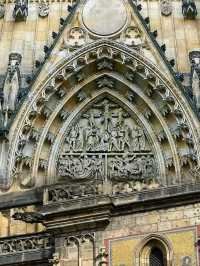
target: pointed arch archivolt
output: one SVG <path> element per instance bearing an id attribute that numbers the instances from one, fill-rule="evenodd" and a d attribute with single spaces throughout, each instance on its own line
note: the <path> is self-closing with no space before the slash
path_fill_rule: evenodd
<path id="1" fill-rule="evenodd" d="M 59 133 L 67 122 L 63 121 L 58 123 L 58 117 L 62 109 L 68 110 L 70 98 L 75 100 L 79 91 L 87 91 L 88 97 L 95 97 L 90 95 L 87 88 L 91 86 L 95 87 L 94 83 L 102 77 L 106 77 L 114 81 L 117 85 L 123 102 L 129 101 L 128 105 L 132 104 L 131 111 L 134 105 L 135 112 L 144 112 L 144 118 L 141 118 L 151 134 L 154 144 L 156 148 L 165 160 L 165 170 L 161 170 L 161 175 L 166 177 L 168 185 L 179 182 L 185 182 L 181 176 L 182 158 L 184 156 L 184 162 L 191 167 L 199 164 L 199 145 L 197 120 L 185 98 L 175 84 L 174 80 L 169 81 L 158 69 L 158 68 L 137 52 L 129 49 L 123 45 L 110 41 L 103 40 L 92 43 L 76 52 L 68 58 L 62 60 L 50 70 L 47 76 L 42 79 L 40 75 L 37 80 L 33 85 L 28 98 L 24 103 L 11 129 L 10 137 L 11 137 L 8 166 L 10 181 L 18 171 L 18 162 L 23 162 L 24 156 L 29 169 L 30 179 L 38 179 L 38 169 L 40 165 L 41 155 L 45 140 L 53 124 L 58 124 L 57 129 L 54 128 L 54 139 L 49 148 L 43 164 L 44 171 L 42 181 L 36 182 L 38 185 L 42 185 L 48 176 L 54 173 L 48 165 L 52 160 L 56 145 L 59 141 L 61 135 Z M 44 114 L 44 106 L 50 103 L 55 95 L 59 95 L 56 105 L 50 114 L 44 120 L 37 138 L 28 157 L 23 154 L 24 147 L 22 143 L 28 143 L 33 129 L 37 129 L 43 112 Z M 97 67 L 100 61 L 105 59 L 112 64 L 112 69 L 106 66 L 101 69 Z M 81 72 L 86 76 L 81 80 L 77 80 L 77 73 Z M 115 95 L 114 88 L 109 88 L 109 93 Z M 158 158 L 163 169 L 163 160 Z M 123 90 L 131 95 L 123 95 Z M 176 130 L 179 130 L 180 135 L 176 136 Z M 136 98 L 136 103 L 132 100 L 127 98 Z M 70 110 L 72 116 L 75 110 Z M 191 154 L 196 154 L 193 159 Z M 31 186 L 36 184 L 31 182 Z M 140 106 L 144 106 L 143 110 Z M 89 98 L 86 101 L 90 102 Z"/>
<path id="2" fill-rule="evenodd" d="M 58 132 L 58 136 L 55 141 L 50 154 L 48 172 L 47 176 L 51 182 L 56 183 L 57 180 L 53 180 L 54 177 L 56 177 L 56 165 L 58 160 L 58 156 L 64 140 L 66 133 L 67 129 L 74 120 L 76 120 L 76 117 L 83 113 L 87 110 L 89 106 L 91 106 L 93 102 L 99 99 L 109 98 L 114 99 L 114 102 L 118 102 L 124 108 L 128 109 L 130 113 L 133 113 L 141 123 L 147 131 L 150 137 L 153 144 L 154 150 L 159 167 L 159 175 L 166 185 L 166 180 L 165 167 L 163 155 L 159 144 L 155 134 L 153 130 L 142 114 L 141 114 L 137 108 L 132 105 L 124 98 L 115 92 L 107 89 L 104 89 L 99 92 L 96 92 L 93 96 L 89 98 L 78 106 L 72 114 L 66 121 Z"/>

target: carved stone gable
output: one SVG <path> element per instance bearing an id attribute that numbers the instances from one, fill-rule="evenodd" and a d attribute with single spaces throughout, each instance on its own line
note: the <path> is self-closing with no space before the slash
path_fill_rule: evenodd
<path id="1" fill-rule="evenodd" d="M 131 117 L 130 113 L 118 104 L 106 99 L 104 99 L 93 104 L 91 108 L 81 115 L 77 121 L 71 124 L 65 138 L 65 142 L 62 151 L 59 156 L 58 165 L 58 175 L 62 178 L 75 181 L 92 179 L 98 181 L 143 181 L 148 181 L 156 178 L 156 166 L 151 148 L 145 132 L 141 125 Z"/>

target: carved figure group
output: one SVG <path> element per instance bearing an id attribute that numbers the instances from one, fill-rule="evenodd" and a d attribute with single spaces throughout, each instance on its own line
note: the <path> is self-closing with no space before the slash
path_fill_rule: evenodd
<path id="1" fill-rule="evenodd" d="M 104 173 L 104 160 L 101 155 L 97 155 L 97 156 L 94 155 L 90 156 L 86 155 L 74 156 L 71 155 L 67 156 L 62 159 L 61 160 L 59 164 L 59 172 L 60 176 L 65 177 L 69 177 L 73 179 L 87 179 L 93 177 L 91 178 L 98 179 L 103 179 Z"/>
<path id="2" fill-rule="evenodd" d="M 110 179 L 114 179 L 116 180 L 120 179 L 133 180 L 152 179 L 155 175 L 155 163 L 153 158 L 149 155 L 145 155 L 139 156 L 129 154 L 125 154 L 120 157 L 121 156 L 115 156 L 109 160 L 109 171 Z"/>
<path id="3" fill-rule="evenodd" d="M 117 104 L 107 99 L 105 99 L 96 103 L 86 112 L 70 127 L 67 133 L 64 145 L 58 161 L 58 172 L 61 178 L 70 178 L 73 180 L 86 180 L 90 178 L 100 181 L 109 180 L 148 180 L 155 177 L 156 168 L 153 155 L 150 150 L 150 146 L 146 138 L 144 131 L 130 116 L 124 109 Z"/>
<path id="4" fill-rule="evenodd" d="M 115 105 L 104 102 L 103 106 L 97 105 L 98 109 L 92 109 L 85 114 L 80 122 L 72 127 L 69 134 L 66 139 L 66 146 L 69 151 L 77 152 L 84 151 L 114 152 L 135 151 L 144 151 L 148 149 L 146 145 L 146 138 L 143 129 L 134 123 L 130 123 L 129 115 L 119 107 L 119 108 Z"/>

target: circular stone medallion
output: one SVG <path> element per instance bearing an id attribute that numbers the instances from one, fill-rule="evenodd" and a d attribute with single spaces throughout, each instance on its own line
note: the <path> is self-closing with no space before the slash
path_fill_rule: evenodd
<path id="1" fill-rule="evenodd" d="M 87 0 L 83 8 L 82 15 L 82 19 L 85 26 L 90 32 L 96 35 L 105 36 L 113 35 L 117 33 L 125 26 L 127 19 L 127 13 L 125 5 L 123 0 Z"/>

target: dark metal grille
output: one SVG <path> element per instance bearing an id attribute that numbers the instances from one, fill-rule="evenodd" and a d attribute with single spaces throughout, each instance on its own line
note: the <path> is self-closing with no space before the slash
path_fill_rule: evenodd
<path id="1" fill-rule="evenodd" d="M 161 250 L 157 248 L 153 248 L 150 254 L 150 266 L 164 266 L 164 260 L 163 255 Z"/>

